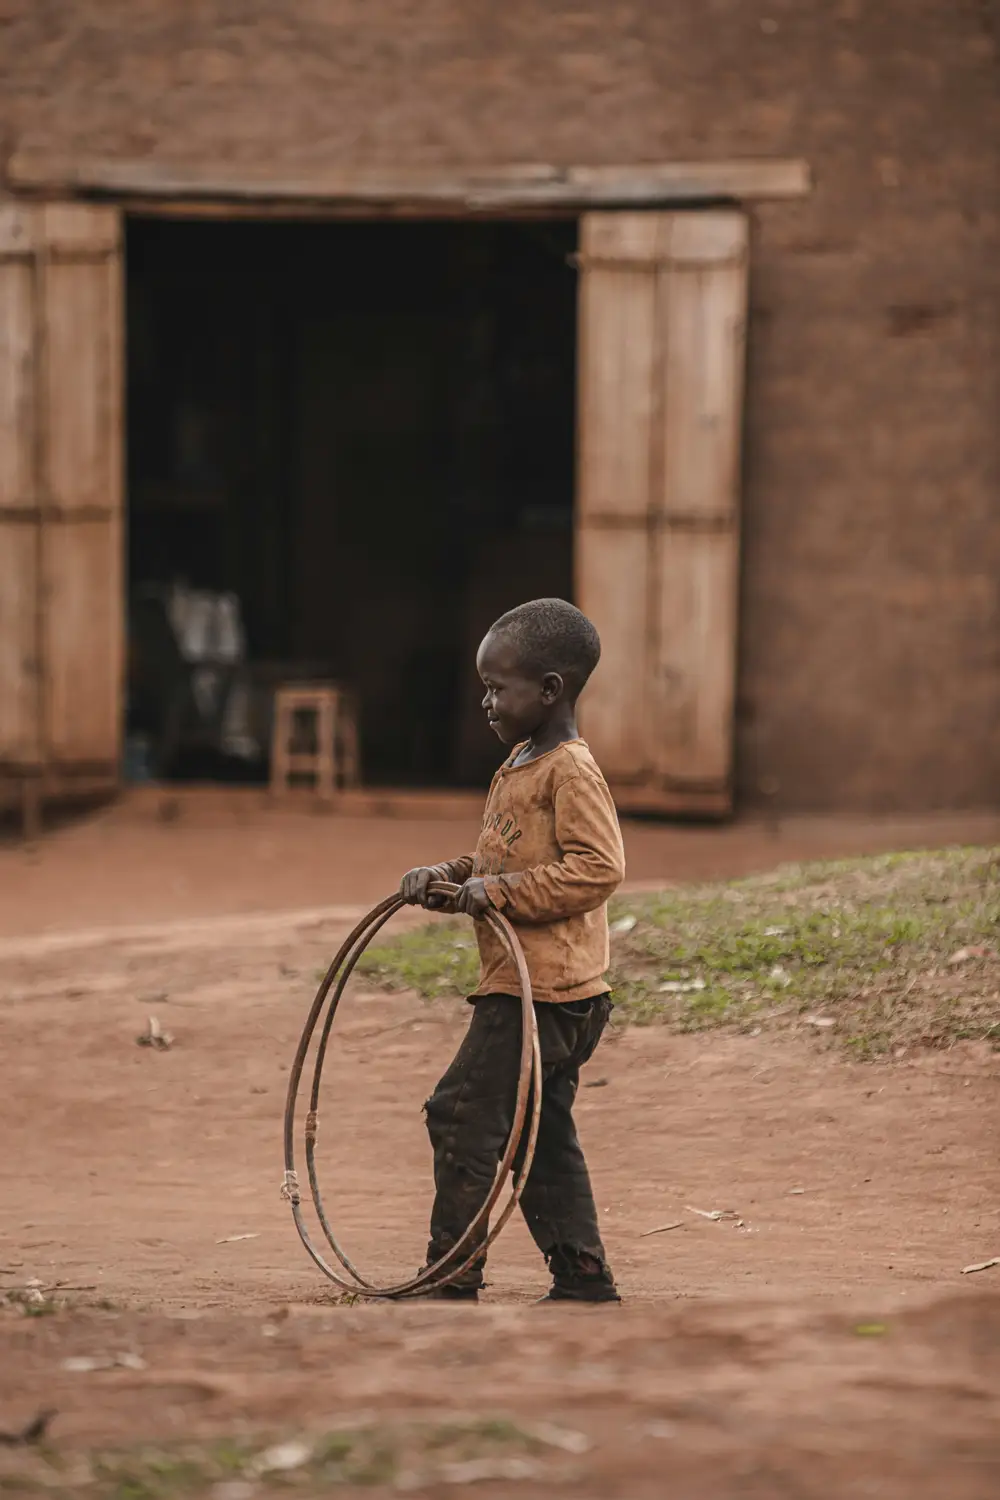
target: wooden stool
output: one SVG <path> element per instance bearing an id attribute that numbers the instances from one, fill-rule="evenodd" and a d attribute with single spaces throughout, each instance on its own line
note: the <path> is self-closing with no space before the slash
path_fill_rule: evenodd
<path id="1" fill-rule="evenodd" d="M 323 800 L 331 800 L 337 787 L 357 785 L 359 775 L 358 729 L 356 703 L 353 695 L 333 683 L 305 683 L 280 686 L 275 692 L 271 766 L 271 793 L 276 794 L 289 789 L 294 775 L 311 776 L 317 795 Z M 307 750 L 298 749 L 296 742 L 296 719 L 297 715 L 312 716 L 314 748 Z"/>

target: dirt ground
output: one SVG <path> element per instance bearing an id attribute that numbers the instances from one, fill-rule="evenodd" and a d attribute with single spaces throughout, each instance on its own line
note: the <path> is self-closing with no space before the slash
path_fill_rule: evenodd
<path id="1" fill-rule="evenodd" d="M 997 1055 L 968 1046 L 881 1065 L 849 1064 L 807 1039 L 614 1030 L 588 1069 L 578 1109 L 612 1260 L 628 1302 L 621 1312 L 557 1312 L 528 1305 L 544 1288 L 543 1268 L 519 1222 L 497 1243 L 486 1307 L 342 1307 L 303 1254 L 281 1196 L 281 1116 L 289 1062 L 307 1006 L 352 907 L 384 893 L 398 867 L 463 846 L 471 829 L 279 817 L 273 822 L 149 823 L 120 814 L 66 829 L 35 852 L 0 849 L 0 1053 L 6 1064 L 0 1107 L 0 1288 L 57 1287 L 70 1306 L 54 1317 L 0 1316 L 0 1429 L 12 1429 L 45 1406 L 59 1409 L 52 1438 L 69 1453 L 112 1445 L 508 1414 L 585 1430 L 593 1445 L 586 1459 L 556 1442 L 519 1471 L 508 1459 L 460 1475 L 393 1478 L 420 1493 L 461 1495 L 476 1472 L 498 1493 L 661 1494 L 666 1464 L 676 1496 L 995 1496 L 1000 1478 L 1000 1267 L 963 1277 L 962 1267 L 1000 1255 Z M 402 1274 L 419 1265 L 430 1198 L 430 1164 L 420 1106 L 462 1032 L 462 1005 L 355 993 L 345 1005 L 326 1079 L 318 1158 L 328 1208 L 352 1255 L 378 1278 Z M 632 864 L 643 881 L 755 869 L 802 852 L 841 853 L 833 834 L 738 829 L 715 832 L 630 828 Z M 153 1015 L 175 1044 L 163 1052 L 135 1044 Z M 898 845 L 900 829 L 870 826 L 857 849 Z M 111 1365 L 124 1351 L 126 1364 L 81 1373 L 63 1364 L 82 1355 Z M 993 838 L 982 823 L 952 832 L 952 839 Z M 257 1479 L 220 1500 L 267 1492 Z"/>
<path id="2" fill-rule="evenodd" d="M 195 788 L 166 793 L 139 787 L 98 815 L 77 818 L 46 834 L 35 849 L 24 850 L 9 825 L 0 841 L 0 937 L 249 913 L 369 906 L 395 887 L 403 870 L 472 849 L 478 832 L 480 799 L 472 795 L 442 799 L 452 815 L 434 811 L 439 798 L 413 796 L 408 817 L 331 816 L 315 812 L 312 799 L 275 808 L 256 790 Z M 959 844 L 1000 845 L 1000 812 L 908 818 L 803 818 L 701 826 L 628 820 L 624 826 L 629 883 L 643 885 L 733 877 L 768 870 L 781 863 Z"/>

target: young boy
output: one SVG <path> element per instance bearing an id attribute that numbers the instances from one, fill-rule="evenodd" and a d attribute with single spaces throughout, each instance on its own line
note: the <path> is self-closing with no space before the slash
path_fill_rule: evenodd
<path id="1" fill-rule="evenodd" d="M 580 1068 L 593 1054 L 612 1010 L 604 974 L 609 962 L 607 902 L 624 877 L 623 846 L 615 808 L 604 778 L 576 728 L 576 700 L 600 659 L 600 641 L 594 626 L 578 609 L 559 599 L 539 599 L 512 610 L 495 622 L 478 649 L 477 660 L 490 727 L 512 751 L 492 781 L 476 853 L 440 865 L 410 870 L 401 881 L 401 893 L 408 902 L 432 908 L 441 904 L 428 890 L 434 880 L 460 884 L 454 908 L 478 919 L 492 906 L 515 924 L 532 980 L 543 1069 L 542 1107 L 535 1157 L 520 1205 L 531 1234 L 548 1262 L 553 1284 L 546 1301 L 616 1302 L 620 1299 L 605 1257 L 589 1176 L 572 1115 Z M 516 972 L 491 928 L 480 920 L 476 925 L 481 970 L 470 1027 L 457 1055 L 425 1106 L 433 1152 L 436 1190 L 427 1263 L 435 1262 L 457 1241 L 487 1197 L 512 1124 L 521 1045 L 521 1013 Z M 431 1295 L 475 1302 L 483 1282 L 485 1254 L 453 1285 Z"/>

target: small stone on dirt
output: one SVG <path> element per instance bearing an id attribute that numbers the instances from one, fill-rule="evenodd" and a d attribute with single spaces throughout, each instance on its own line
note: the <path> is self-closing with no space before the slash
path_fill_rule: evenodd
<path id="1" fill-rule="evenodd" d="M 676 1437 L 678 1429 L 675 1423 L 667 1421 L 653 1421 L 646 1424 L 643 1429 L 644 1433 L 648 1436 L 660 1440 L 670 1440 Z"/>
<path id="2" fill-rule="evenodd" d="M 134 1352 L 126 1352 L 115 1356 L 113 1363 L 117 1367 L 137 1371 L 141 1371 L 147 1369 L 147 1362 L 143 1357 Z"/>
<path id="3" fill-rule="evenodd" d="M 948 961 L 949 966 L 959 966 L 975 958 L 980 958 L 992 956 L 990 948 L 984 946 L 974 946 L 961 948 L 951 955 Z"/>
<path id="4" fill-rule="evenodd" d="M 527 1459 L 514 1458 L 505 1460 L 476 1459 L 458 1463 L 445 1464 L 438 1470 L 438 1477 L 443 1483 L 469 1485 L 491 1481 L 517 1482 L 541 1478 L 544 1473 L 542 1466 Z"/>
<path id="5" fill-rule="evenodd" d="M 591 1441 L 584 1433 L 577 1430 L 564 1428 L 548 1423 L 539 1423 L 528 1429 L 528 1435 L 543 1445 L 559 1449 L 565 1452 L 577 1455 L 581 1455 L 589 1451 L 592 1445 Z"/>
<path id="6" fill-rule="evenodd" d="M 138 1354 L 128 1351 L 116 1355 L 102 1356 L 74 1356 L 63 1360 L 61 1368 L 66 1372 L 79 1374 L 92 1373 L 120 1368 L 136 1371 L 141 1371 L 147 1369 L 147 1362 Z"/>
<path id="7" fill-rule="evenodd" d="M 306 1464 L 312 1456 L 312 1445 L 305 1440 L 299 1439 L 279 1444 L 265 1450 L 253 1461 L 249 1471 L 255 1475 L 289 1472 Z"/>

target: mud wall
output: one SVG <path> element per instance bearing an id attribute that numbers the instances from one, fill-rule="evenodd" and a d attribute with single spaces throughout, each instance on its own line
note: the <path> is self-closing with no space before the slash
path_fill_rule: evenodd
<path id="1" fill-rule="evenodd" d="M 280 6 L 258 0 L 6 0 L 0 9 L 0 130 L 6 150 L 19 143 L 58 151 L 266 165 L 488 163 L 525 160 L 605 162 L 763 154 L 808 157 L 817 183 L 810 199 L 756 211 L 746 455 L 746 529 L 738 744 L 742 801 L 786 808 L 922 809 L 995 803 L 1000 759 L 1000 148 L 996 8 L 986 0 L 682 0 L 659 6 L 579 0 L 287 0 Z"/>

